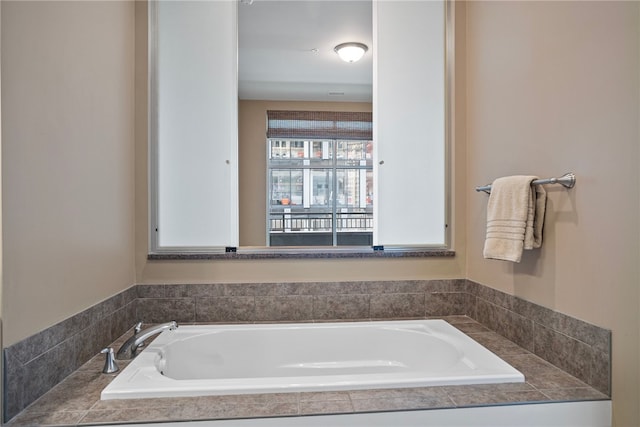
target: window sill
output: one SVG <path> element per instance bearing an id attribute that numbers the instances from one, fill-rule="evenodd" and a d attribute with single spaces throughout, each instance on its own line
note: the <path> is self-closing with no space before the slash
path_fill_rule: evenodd
<path id="1" fill-rule="evenodd" d="M 147 259 L 160 261 L 169 260 L 251 260 L 274 259 L 330 259 L 371 258 L 418 258 L 441 257 L 455 257 L 455 251 L 441 248 L 437 249 L 428 248 L 412 249 L 396 249 L 374 250 L 369 248 L 363 249 L 329 249 L 287 248 L 278 249 L 270 248 L 239 248 L 237 252 L 216 253 L 212 252 L 153 253 L 148 255 Z"/>

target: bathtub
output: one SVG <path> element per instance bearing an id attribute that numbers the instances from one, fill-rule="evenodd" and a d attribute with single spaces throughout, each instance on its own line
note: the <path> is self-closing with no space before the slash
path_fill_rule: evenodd
<path id="1" fill-rule="evenodd" d="M 137 356 L 101 393 L 102 400 L 159 397 L 176 397 L 284 392 L 322 391 L 514 382 L 524 382 L 524 376 L 497 356 L 445 321 L 431 320 L 336 323 L 222 325 L 181 326 L 172 331 L 164 331 Z"/>

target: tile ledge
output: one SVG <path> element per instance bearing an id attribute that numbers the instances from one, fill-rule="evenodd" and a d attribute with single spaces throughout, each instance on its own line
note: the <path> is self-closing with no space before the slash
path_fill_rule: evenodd
<path id="1" fill-rule="evenodd" d="M 370 249 L 354 250 L 333 250 L 275 249 L 267 251 L 260 250 L 256 251 L 240 249 L 238 252 L 218 253 L 214 252 L 208 253 L 156 253 L 148 254 L 147 259 L 153 261 L 206 260 L 250 260 L 273 259 L 333 259 L 356 258 L 416 258 L 439 257 L 455 257 L 455 251 L 446 249 L 398 249 L 374 251 Z"/>

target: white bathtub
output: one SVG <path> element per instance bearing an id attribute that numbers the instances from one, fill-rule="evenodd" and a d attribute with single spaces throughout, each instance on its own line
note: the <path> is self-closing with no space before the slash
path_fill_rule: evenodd
<path id="1" fill-rule="evenodd" d="M 101 393 L 102 400 L 115 399 L 261 393 L 409 387 L 511 382 L 524 382 L 523 375 L 491 352 L 443 320 L 301 324 L 214 325 L 182 326 L 173 331 L 165 331 L 128 365 Z"/>

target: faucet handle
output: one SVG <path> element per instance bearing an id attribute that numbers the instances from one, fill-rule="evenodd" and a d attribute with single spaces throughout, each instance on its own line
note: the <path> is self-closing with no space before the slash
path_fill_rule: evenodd
<path id="1" fill-rule="evenodd" d="M 134 325 L 134 335 L 137 335 L 142 329 L 143 322 L 141 320 Z"/>
<path id="2" fill-rule="evenodd" d="M 102 371 L 104 373 L 109 374 L 117 372 L 119 368 L 115 362 L 114 351 L 112 347 L 108 347 L 101 350 L 100 354 L 106 354 L 106 358 L 104 367 Z"/>
<path id="3" fill-rule="evenodd" d="M 134 325 L 134 336 L 135 336 L 141 332 L 143 323 L 141 320 Z M 137 347 L 139 348 L 143 348 L 146 344 L 143 342 Z"/>

